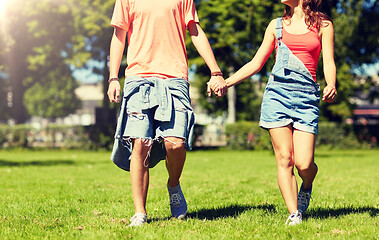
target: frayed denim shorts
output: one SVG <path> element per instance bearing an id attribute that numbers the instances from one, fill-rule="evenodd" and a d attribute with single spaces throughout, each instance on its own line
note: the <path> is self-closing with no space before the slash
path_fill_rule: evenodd
<path id="1" fill-rule="evenodd" d="M 126 107 L 127 113 L 127 120 L 123 135 L 123 139 L 132 138 L 150 139 L 152 140 L 161 137 L 163 138 L 168 137 L 177 137 L 185 140 L 188 135 L 188 113 L 184 104 L 174 95 L 172 95 L 172 102 L 173 106 L 170 121 L 159 121 L 154 118 L 157 106 L 148 109 L 144 109 L 140 112 L 135 112 L 135 106 L 141 105 L 141 100 L 146 99 L 153 98 L 153 96 L 148 96 L 155 91 L 145 90 L 143 85 L 140 90 L 131 95 L 127 101 Z M 151 87 L 147 85 L 147 87 Z"/>
<path id="2" fill-rule="evenodd" d="M 292 124 L 293 128 L 302 131 L 314 134 L 318 134 L 319 107 L 320 95 L 320 85 L 314 82 L 303 82 L 295 80 L 277 78 L 271 75 L 267 84 L 263 98 L 261 108 L 260 122 L 259 125 L 263 128 L 268 129 L 282 127 Z"/>

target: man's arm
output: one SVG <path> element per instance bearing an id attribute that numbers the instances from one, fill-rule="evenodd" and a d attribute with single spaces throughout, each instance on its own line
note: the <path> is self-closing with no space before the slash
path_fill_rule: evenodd
<path id="1" fill-rule="evenodd" d="M 115 27 L 111 42 L 110 49 L 110 60 L 109 64 L 110 64 L 109 68 L 110 74 L 109 79 L 116 78 L 118 78 L 118 74 L 123 54 L 125 46 L 126 32 L 126 31 L 120 28 L 116 27 Z M 119 81 L 111 81 L 109 84 L 108 88 L 108 92 L 107 92 L 110 102 L 119 102 L 120 100 L 120 86 Z"/>
<path id="2" fill-rule="evenodd" d="M 212 74 L 217 76 L 212 76 L 208 84 L 208 97 L 211 93 L 211 88 L 215 92 L 216 96 L 221 97 L 225 95 L 227 91 L 227 87 L 222 74 L 216 74 L 218 73 L 222 73 L 216 61 L 212 50 L 207 37 L 199 24 L 192 21 L 188 24 L 188 30 L 192 41 L 195 47 L 201 56 L 204 60 L 210 70 Z"/>

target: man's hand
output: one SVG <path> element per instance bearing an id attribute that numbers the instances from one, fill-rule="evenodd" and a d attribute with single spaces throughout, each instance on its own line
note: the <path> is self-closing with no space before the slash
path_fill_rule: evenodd
<path id="1" fill-rule="evenodd" d="M 217 97 L 223 97 L 227 92 L 227 90 L 228 88 L 224 79 L 222 76 L 212 76 L 210 80 L 207 83 L 207 93 L 209 98 L 211 96 L 211 92 L 213 89 L 213 91 Z"/>
<path id="2" fill-rule="evenodd" d="M 116 103 L 120 102 L 120 83 L 117 81 L 112 81 L 109 83 L 108 90 L 107 95 L 108 95 L 110 102 L 116 102 Z"/>

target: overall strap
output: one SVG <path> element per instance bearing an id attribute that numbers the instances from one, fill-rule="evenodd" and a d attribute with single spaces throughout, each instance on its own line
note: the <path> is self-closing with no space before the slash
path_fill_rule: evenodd
<path id="1" fill-rule="evenodd" d="M 276 27 L 276 34 L 278 42 L 282 39 L 282 18 L 280 17 L 281 18 L 277 18 Z"/>

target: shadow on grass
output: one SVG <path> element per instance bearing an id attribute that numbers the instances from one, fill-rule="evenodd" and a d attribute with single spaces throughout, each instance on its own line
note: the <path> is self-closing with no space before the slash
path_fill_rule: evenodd
<path id="1" fill-rule="evenodd" d="M 32 161 L 18 162 L 14 161 L 0 160 L 0 168 L 3 167 L 19 167 L 38 166 L 47 166 L 66 165 L 73 165 L 77 163 L 75 161 L 67 160 L 52 160 L 36 161 Z"/>
<path id="2" fill-rule="evenodd" d="M 264 204 L 255 206 L 251 205 L 232 205 L 224 207 L 215 208 L 209 209 L 202 209 L 197 211 L 191 212 L 187 214 L 187 218 L 194 218 L 201 219 L 214 220 L 220 218 L 235 217 L 246 211 L 253 209 L 261 210 L 265 210 L 271 212 L 276 212 L 275 207 L 274 205 L 270 204 Z"/>
<path id="3" fill-rule="evenodd" d="M 310 209 L 304 216 L 304 218 L 309 218 L 324 219 L 334 217 L 338 217 L 351 214 L 360 213 L 368 213 L 372 217 L 377 217 L 378 213 L 378 209 L 374 207 L 343 207 L 341 208 L 332 209 L 328 208 L 318 208 Z"/>
<path id="4" fill-rule="evenodd" d="M 274 213 L 276 212 L 275 207 L 273 204 L 261 204 L 256 206 L 250 205 L 232 205 L 224 207 L 215 208 L 209 209 L 201 209 L 197 211 L 187 213 L 185 219 L 192 218 L 192 219 L 209 220 L 215 220 L 221 218 L 235 217 L 246 211 L 253 209 L 259 210 L 263 210 L 268 211 Z M 173 217 L 166 217 L 162 218 L 158 218 L 148 219 L 148 222 L 161 221 L 165 221 L 170 219 Z"/>
<path id="5" fill-rule="evenodd" d="M 350 152 L 346 153 L 338 152 L 338 154 L 331 152 L 333 153 L 317 153 L 316 151 L 315 156 L 315 158 L 331 158 L 344 157 L 361 158 L 367 156 L 367 155 L 360 153 L 354 153 Z"/>

